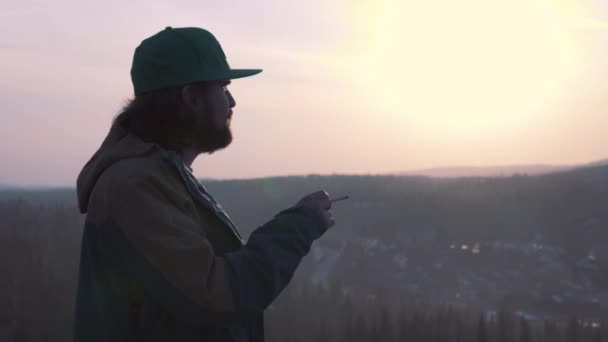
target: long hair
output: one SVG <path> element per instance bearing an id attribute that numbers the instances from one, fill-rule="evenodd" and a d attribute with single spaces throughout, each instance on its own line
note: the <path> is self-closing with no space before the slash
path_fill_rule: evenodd
<path id="1" fill-rule="evenodd" d="M 121 125 L 125 130 L 137 136 L 144 141 L 156 143 L 166 149 L 179 150 L 187 146 L 191 146 L 196 133 L 197 119 L 184 106 L 181 95 L 182 86 L 176 86 L 152 91 L 136 96 L 128 101 L 114 119 L 113 124 Z M 204 90 L 205 86 L 204 82 L 192 84 L 198 89 Z"/>

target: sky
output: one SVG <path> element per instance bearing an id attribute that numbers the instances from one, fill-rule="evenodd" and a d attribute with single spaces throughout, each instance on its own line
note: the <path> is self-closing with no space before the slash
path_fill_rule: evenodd
<path id="1" fill-rule="evenodd" d="M 598 0 L 329 0 L 118 1 L 4 1 L 0 6 L 0 151 L 0 183 L 23 185 L 46 185 L 75 186 L 76 176 L 107 134 L 112 119 L 133 93 L 129 72 L 134 50 L 142 40 L 167 27 L 204 27 L 218 38 L 232 68 L 264 68 L 260 75 L 233 81 L 229 88 L 237 103 L 232 122 L 234 141 L 227 149 L 198 157 L 192 167 L 197 177 L 226 179 L 315 174 L 380 174 L 450 166 L 487 166 L 533 164 L 573 165 L 608 158 L 608 101 L 605 84 L 608 79 L 608 3 Z"/>

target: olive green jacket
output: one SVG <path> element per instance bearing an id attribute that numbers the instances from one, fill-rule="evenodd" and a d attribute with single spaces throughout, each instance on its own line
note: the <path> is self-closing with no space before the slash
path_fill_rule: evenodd
<path id="1" fill-rule="evenodd" d="M 269 222 L 255 230 L 246 243 L 225 211 L 194 177 L 179 153 L 143 141 L 115 124 L 99 149 L 84 167 L 78 178 L 77 189 L 80 211 L 87 214 L 83 234 L 74 333 L 77 341 L 263 341 L 263 312 L 289 282 L 301 260 L 308 252 L 314 240 L 320 237 L 327 228 L 317 213 L 307 208 L 293 207 L 282 212 Z"/>

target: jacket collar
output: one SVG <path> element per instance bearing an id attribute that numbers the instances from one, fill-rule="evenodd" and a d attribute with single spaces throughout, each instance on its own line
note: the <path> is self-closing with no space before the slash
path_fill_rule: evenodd
<path id="1" fill-rule="evenodd" d="M 244 242 L 242 236 L 224 209 L 213 197 L 207 190 L 196 178 L 192 173 L 192 168 L 185 163 L 183 157 L 180 153 L 173 151 L 169 151 L 166 155 L 167 159 L 176 167 L 189 192 L 193 199 L 214 213 L 217 218 L 225 224 L 239 241 L 243 246 Z"/>

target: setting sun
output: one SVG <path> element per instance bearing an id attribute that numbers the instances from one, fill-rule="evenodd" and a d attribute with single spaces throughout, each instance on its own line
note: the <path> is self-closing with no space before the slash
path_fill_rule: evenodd
<path id="1" fill-rule="evenodd" d="M 226 179 L 308 174 L 345 174 L 394 173 L 444 167 L 548 164 L 553 165 L 577 165 L 605 159 L 608 148 L 608 102 L 605 89 L 608 79 L 608 0 L 311 0 L 229 1 L 210 5 L 204 1 L 152 2 L 147 5 L 108 0 L 90 16 L 91 8 L 82 2 L 68 0 L 57 3 L 14 3 L 1 14 L 6 32 L 11 32 L 0 45 L 1 79 L 0 133 L 9 143 L 0 144 L 4 165 L 0 183 L 73 185 L 80 169 L 106 135 L 113 119 L 134 95 L 130 72 L 135 49 L 143 38 L 169 27 L 202 27 L 217 36 L 231 68 L 265 70 L 255 78 L 238 78 L 228 87 L 237 104 L 230 125 L 235 137 L 229 148 L 194 162 L 197 177 Z"/>
<path id="2" fill-rule="evenodd" d="M 379 106 L 397 121 L 425 131 L 429 130 L 455 138 L 459 135 L 473 133 L 479 136 L 488 131 L 522 125 L 540 115 L 547 115 L 549 103 L 554 103 L 567 89 L 569 81 L 582 66 L 582 53 L 576 35 L 576 26 L 586 20 L 583 11 L 572 2 L 515 0 L 503 1 L 468 0 L 455 2 L 443 1 L 384 0 L 372 1 L 358 8 L 355 14 L 358 37 L 349 62 L 345 66 L 364 93 L 367 100 Z"/>

